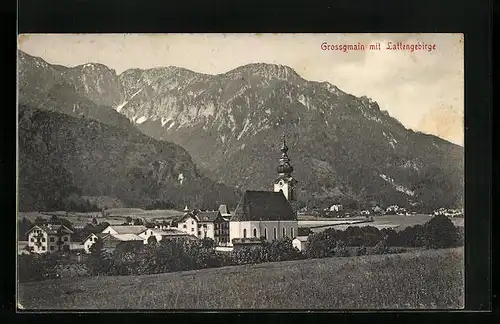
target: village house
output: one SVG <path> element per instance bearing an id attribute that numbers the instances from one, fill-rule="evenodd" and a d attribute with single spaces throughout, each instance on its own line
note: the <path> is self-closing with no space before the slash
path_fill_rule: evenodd
<path id="1" fill-rule="evenodd" d="M 99 239 L 103 239 L 106 236 L 111 234 L 105 233 L 91 233 L 84 239 L 82 243 L 84 252 L 86 253 L 90 253 L 90 249 L 93 244 Z"/>
<path id="2" fill-rule="evenodd" d="M 332 205 L 329 209 L 329 211 L 335 211 L 337 212 L 342 210 L 343 208 L 344 207 L 340 204 L 336 204 Z"/>
<path id="3" fill-rule="evenodd" d="M 304 251 L 307 247 L 308 241 L 308 236 L 296 236 L 292 241 L 292 245 L 300 251 Z"/>
<path id="4" fill-rule="evenodd" d="M 102 237 L 102 246 L 103 250 L 105 250 L 109 252 L 113 252 L 119 245 L 125 244 L 130 247 L 134 246 L 138 247 L 143 245 L 143 239 L 135 234 L 107 234 Z"/>
<path id="5" fill-rule="evenodd" d="M 115 249 L 117 245 L 121 242 L 140 242 L 142 245 L 144 241 L 143 237 L 138 235 L 148 230 L 145 226 L 139 225 L 111 225 L 106 228 L 100 233 L 91 233 L 82 242 L 84 253 L 90 253 L 91 246 L 99 239 L 103 241 L 103 248 L 110 250 Z"/>
<path id="6" fill-rule="evenodd" d="M 147 230 L 137 235 L 143 239 L 143 244 L 148 244 L 150 237 L 154 236 L 156 240 L 156 242 L 160 242 L 164 239 L 170 239 L 187 238 L 192 235 L 176 229 L 167 229 L 163 230 L 157 229 L 147 229 Z"/>
<path id="7" fill-rule="evenodd" d="M 178 230 L 182 231 L 189 234 L 193 235 L 200 239 L 207 238 L 215 239 L 215 225 L 214 221 L 219 217 L 221 217 L 220 211 L 197 211 L 195 210 L 184 215 L 178 222 Z"/>
<path id="8" fill-rule="evenodd" d="M 224 246 L 229 244 L 229 218 L 224 217 L 221 213 L 220 215 L 220 208 L 219 210 L 219 214 L 215 220 L 214 221 L 214 240 L 216 244 L 217 245 Z"/>
<path id="9" fill-rule="evenodd" d="M 44 253 L 62 251 L 69 251 L 70 247 L 72 230 L 63 225 L 50 225 L 36 225 L 28 231 L 28 246 L 31 252 L 36 253 Z"/>
<path id="10" fill-rule="evenodd" d="M 297 182 L 292 176 L 293 168 L 287 155 L 288 149 L 284 136 L 281 151 L 281 155 L 277 169 L 278 173 L 278 177 L 274 182 L 274 191 L 246 191 L 241 199 L 232 216 L 230 222 L 230 235 L 229 240 L 231 246 L 234 239 L 258 238 L 262 238 L 268 241 L 276 240 L 285 237 L 294 238 L 298 231 L 298 225 L 297 216 L 291 206 L 290 201 L 296 201 L 295 186 Z"/>

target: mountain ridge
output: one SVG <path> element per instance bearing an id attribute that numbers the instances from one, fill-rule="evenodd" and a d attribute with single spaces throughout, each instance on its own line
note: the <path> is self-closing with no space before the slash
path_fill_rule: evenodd
<path id="1" fill-rule="evenodd" d="M 344 92 L 330 83 L 305 80 L 290 67 L 275 64 L 251 63 L 217 75 L 201 74 L 184 68 L 172 67 L 145 69 L 128 69 L 110 79 L 109 85 L 98 83 L 106 78 L 95 75 L 91 68 L 75 70 L 88 75 L 70 75 L 65 82 L 74 85 L 74 92 L 94 102 L 99 86 L 105 95 L 97 101 L 107 104 L 105 112 L 111 110 L 126 118 L 134 128 L 158 140 L 173 142 L 185 148 L 189 152 L 200 169 L 216 181 L 243 189 L 272 189 L 278 155 L 279 140 L 284 132 L 290 144 L 290 154 L 296 170 L 295 174 L 301 183 L 302 203 L 309 205 L 324 205 L 334 201 L 355 200 L 365 204 L 386 204 L 395 203 L 428 206 L 463 204 L 463 148 L 438 137 L 408 129 L 386 111 L 381 110 L 377 102 L 366 96 L 358 97 Z M 106 117 L 95 112 L 95 119 L 107 123 Z M 87 83 L 88 91 L 80 84 L 86 80 L 96 81 Z M 40 82 L 40 78 L 34 77 L 30 84 Z"/>

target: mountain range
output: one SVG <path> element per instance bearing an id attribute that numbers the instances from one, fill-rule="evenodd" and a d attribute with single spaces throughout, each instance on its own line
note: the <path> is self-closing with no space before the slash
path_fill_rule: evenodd
<path id="1" fill-rule="evenodd" d="M 271 190 L 280 153 L 281 137 L 285 134 L 298 185 L 298 197 L 301 204 L 311 206 L 325 206 L 335 203 L 373 205 L 397 204 L 431 209 L 443 206 L 460 206 L 463 202 L 463 148 L 435 136 L 412 131 L 380 109 L 377 102 L 367 97 L 356 97 L 327 82 L 306 81 L 292 69 L 282 65 L 258 63 L 242 66 L 223 74 L 209 75 L 174 66 L 144 70 L 131 68 L 119 74 L 102 64 L 90 63 L 74 67 L 54 65 L 19 51 L 19 104 L 42 112 L 61 113 L 80 120 L 76 124 L 59 115 L 48 119 L 59 127 L 88 128 L 87 122 L 97 127 L 92 129 L 108 144 L 133 134 L 136 143 L 153 142 L 167 150 L 185 150 L 182 155 L 170 154 L 166 160 L 175 165 L 178 159 L 190 162 L 183 174 L 194 179 L 198 177 L 237 196 L 242 190 Z M 128 145 L 128 150 L 106 155 L 93 162 L 133 169 L 136 165 L 123 166 L 129 154 L 139 155 L 141 145 Z M 99 194 L 111 196 L 125 196 L 115 188 L 131 186 L 130 180 L 120 172 L 106 178 L 109 185 L 101 187 Z M 84 167 L 76 168 L 66 163 L 75 152 L 65 152 L 59 156 L 61 167 L 70 170 L 79 185 L 86 176 Z M 91 170 L 96 179 L 89 178 L 88 185 L 82 185 L 84 195 L 106 170 Z M 148 152 L 141 163 L 149 165 L 159 159 Z M 144 188 L 142 198 L 126 199 L 130 205 L 152 195 Z M 168 198 L 160 185 L 153 196 Z M 176 172 L 170 172 L 165 183 L 175 183 Z M 87 147 L 88 153 L 99 152 L 96 147 Z M 80 138 L 85 143 L 92 140 L 89 136 Z M 145 183 L 153 182 L 154 178 L 146 178 Z M 218 197 L 232 199 L 225 194 Z"/>

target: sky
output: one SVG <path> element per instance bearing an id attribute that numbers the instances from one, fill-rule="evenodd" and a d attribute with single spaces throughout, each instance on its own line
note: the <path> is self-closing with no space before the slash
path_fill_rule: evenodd
<path id="1" fill-rule="evenodd" d="M 348 93 L 358 96 L 366 96 L 378 102 L 381 109 L 386 110 L 408 128 L 438 136 L 463 147 L 464 83 L 463 34 L 458 34 L 39 34 L 19 35 L 18 48 L 31 55 L 41 57 L 49 63 L 71 66 L 92 62 L 104 64 L 120 73 L 130 68 L 146 69 L 155 67 L 176 66 L 207 74 L 220 74 L 245 64 L 261 62 L 286 65 L 292 68 L 305 79 L 312 81 L 327 81 Z M 394 43 L 435 45 L 434 49 L 413 51 L 387 50 L 389 42 Z M 323 42 L 327 45 L 365 45 L 365 50 L 347 51 L 322 49 Z M 380 43 L 380 50 L 369 50 L 369 45 Z"/>

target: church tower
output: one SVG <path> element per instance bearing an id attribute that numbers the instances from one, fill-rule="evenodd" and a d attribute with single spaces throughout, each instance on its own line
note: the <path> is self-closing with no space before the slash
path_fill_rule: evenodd
<path id="1" fill-rule="evenodd" d="M 290 162 L 290 160 L 287 154 L 288 152 L 288 148 L 286 144 L 285 135 L 283 135 L 283 141 L 281 149 L 281 156 L 279 160 L 279 164 L 277 168 L 278 176 L 274 183 L 274 192 L 278 192 L 282 191 L 284 195 L 288 201 L 296 201 L 297 197 L 296 196 L 295 186 L 298 181 L 290 174 L 293 172 L 293 168 Z"/>

